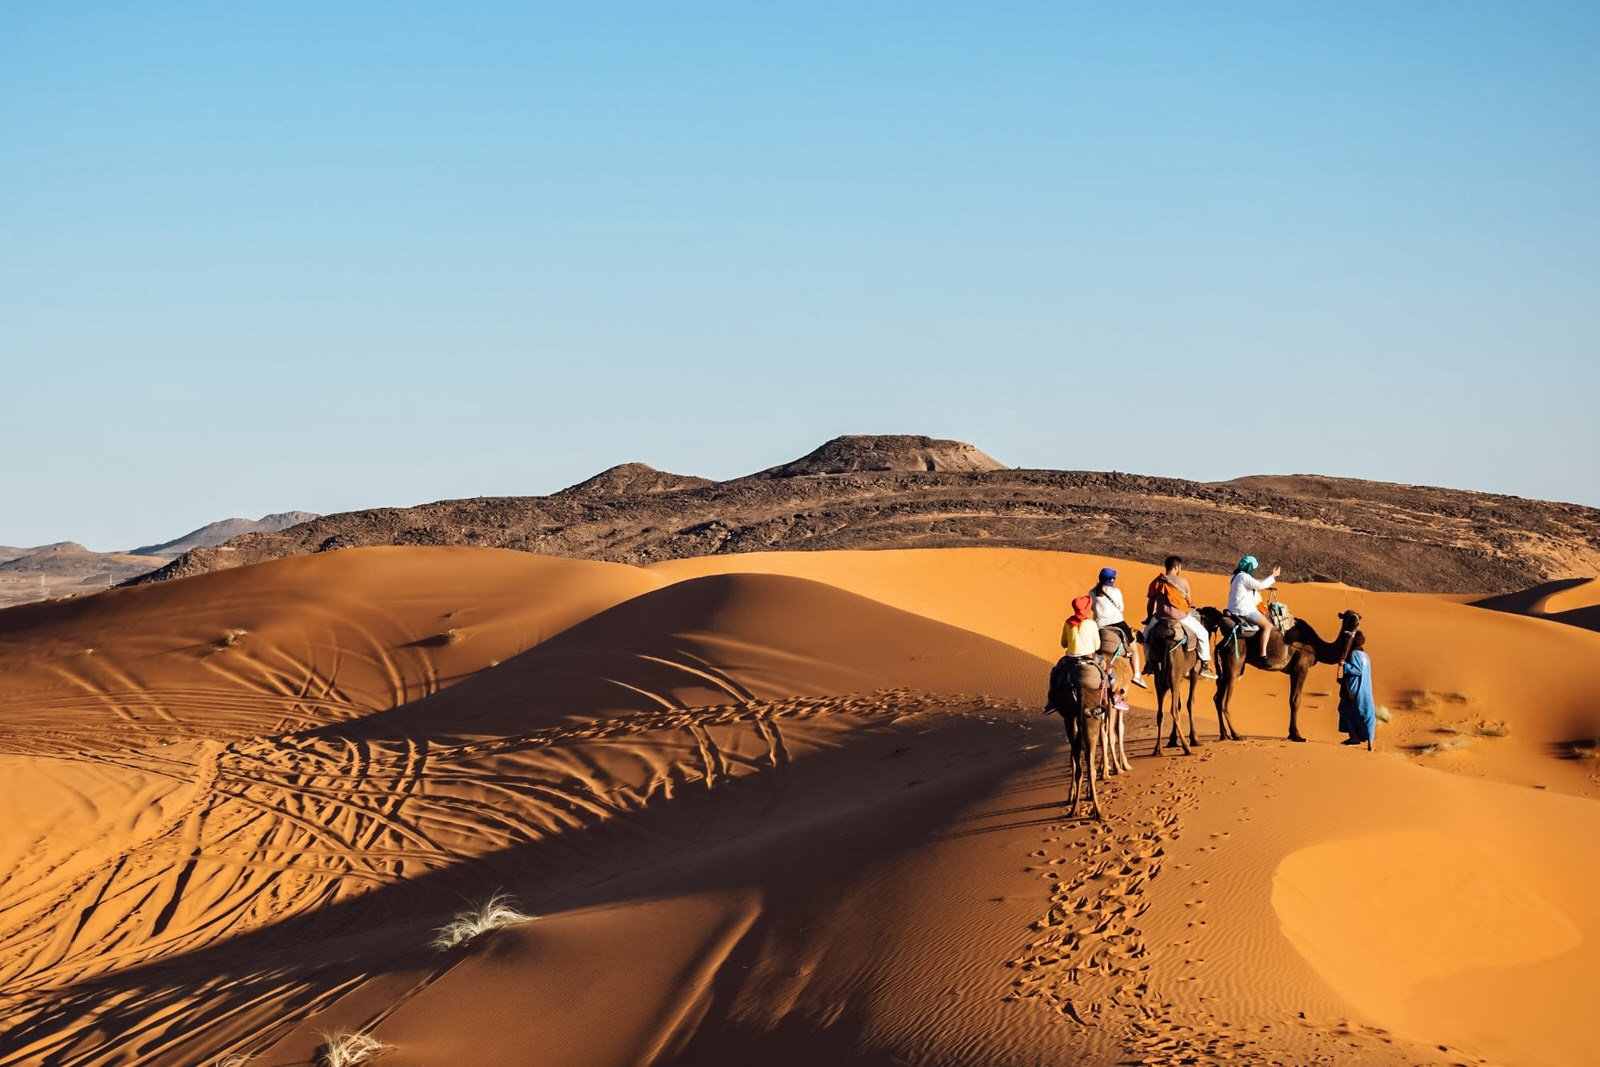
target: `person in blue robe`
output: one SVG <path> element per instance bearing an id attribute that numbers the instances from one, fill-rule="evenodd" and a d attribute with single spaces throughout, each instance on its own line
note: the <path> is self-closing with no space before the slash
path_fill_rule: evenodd
<path id="1" fill-rule="evenodd" d="M 1348 736 L 1341 744 L 1350 745 L 1367 744 L 1370 751 L 1375 734 L 1376 716 L 1370 658 L 1364 650 L 1365 634 L 1358 630 L 1352 637 L 1347 654 L 1339 669 L 1339 698 L 1338 707 L 1339 729 Z"/>

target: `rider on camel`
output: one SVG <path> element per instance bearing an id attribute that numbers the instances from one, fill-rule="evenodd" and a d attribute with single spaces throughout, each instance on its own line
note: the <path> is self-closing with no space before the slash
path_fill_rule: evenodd
<path id="1" fill-rule="evenodd" d="M 1143 680 L 1140 648 L 1125 617 L 1124 600 L 1121 591 L 1116 587 L 1117 571 L 1107 565 L 1099 572 L 1097 585 L 1090 590 L 1095 622 L 1102 631 L 1109 628 L 1121 633 L 1124 646 L 1130 650 L 1133 669 L 1132 682 L 1142 688 L 1148 688 L 1148 684 Z"/>
<path id="2" fill-rule="evenodd" d="M 1194 608 L 1191 589 L 1186 578 L 1182 577 L 1183 559 L 1173 554 L 1164 561 L 1165 571 L 1153 580 L 1147 592 L 1147 617 L 1143 631 L 1146 646 L 1157 618 L 1168 618 L 1178 622 L 1195 638 L 1202 666 L 1201 677 L 1211 679 L 1218 677 L 1212 669 L 1208 631 Z"/>
<path id="3" fill-rule="evenodd" d="M 1257 559 L 1251 554 L 1241 558 L 1232 575 L 1227 606 L 1227 612 L 1258 628 L 1260 633 L 1260 654 L 1263 659 L 1267 656 L 1271 627 L 1260 609 L 1261 591 L 1273 586 L 1282 569 L 1275 566 L 1266 579 L 1258 579 L 1254 576 L 1259 566 Z"/>

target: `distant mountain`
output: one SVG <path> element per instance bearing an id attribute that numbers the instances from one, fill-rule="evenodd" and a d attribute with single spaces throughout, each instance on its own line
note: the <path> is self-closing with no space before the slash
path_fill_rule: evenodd
<path id="1" fill-rule="evenodd" d="M 21 555 L 0 562 L 0 607 L 55 597 L 73 595 L 100 590 L 147 573 L 167 562 L 162 558 L 119 553 L 95 553 L 74 542 L 62 542 L 32 549 L 23 549 Z"/>
<path id="2" fill-rule="evenodd" d="M 369 545 L 470 545 L 633 563 L 733 552 L 966 546 L 1017 547 L 1096 553 L 1155 564 L 1171 552 L 1183 555 L 1192 569 L 1226 573 L 1245 551 L 1283 569 L 1286 580 L 1338 581 L 1374 590 L 1491 594 L 1521 590 L 1541 580 L 1600 574 L 1600 509 L 1458 490 L 1306 475 L 1262 476 L 1212 483 L 1112 472 L 1008 469 L 973 446 L 957 441 L 897 435 L 838 437 L 795 461 L 722 482 L 663 473 L 643 464 L 626 464 L 550 496 L 481 498 L 327 515 L 276 533 L 249 533 L 215 548 L 196 548 L 137 582 L 166 580 L 288 556 Z"/>
<path id="3" fill-rule="evenodd" d="M 128 553 L 95 553 L 74 542 L 61 542 L 30 551 L 19 557 L 0 563 L 0 576 L 38 575 L 79 579 L 87 577 L 113 577 L 117 581 L 143 573 L 162 563 L 160 559 Z"/>
<path id="4" fill-rule="evenodd" d="M 235 537 L 250 533 L 272 533 L 317 518 L 318 514 L 302 511 L 292 511 L 267 515 L 257 520 L 230 518 L 211 523 L 173 540 L 159 544 L 144 546 L 130 550 L 130 555 L 157 556 L 169 559 L 175 558 L 192 549 L 217 546 Z"/>
<path id="5" fill-rule="evenodd" d="M 956 472 L 1005 470 L 1005 466 L 972 445 L 963 442 L 908 435 L 853 435 L 834 438 L 800 459 L 760 472 L 759 477 L 779 478 L 875 472 Z"/>
<path id="6" fill-rule="evenodd" d="M 96 553 L 73 541 L 29 548 L 0 547 L 0 607 L 92 592 L 145 575 L 190 550 L 216 545 L 240 533 L 277 532 L 318 517 L 313 513 L 297 511 L 264 516 L 261 520 L 229 519 L 213 523 L 161 545 L 144 546 L 128 552 Z"/>
<path id="7" fill-rule="evenodd" d="M 634 462 L 619 465 L 558 492 L 557 497 L 611 497 L 672 492 L 715 484 L 711 479 L 676 474 L 662 471 L 643 463 Z"/>

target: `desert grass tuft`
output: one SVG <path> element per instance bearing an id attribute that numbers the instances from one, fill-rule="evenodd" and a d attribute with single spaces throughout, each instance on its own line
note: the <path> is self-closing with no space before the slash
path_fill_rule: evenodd
<path id="1" fill-rule="evenodd" d="M 236 628 L 231 628 L 223 632 L 216 642 L 218 648 L 229 648 L 235 646 L 240 639 L 248 634 L 248 630 Z"/>
<path id="2" fill-rule="evenodd" d="M 1446 706 L 1461 706 L 1470 703 L 1470 698 L 1460 693 L 1423 690 L 1416 690 L 1406 693 L 1398 704 L 1399 710 L 1433 713 Z"/>
<path id="3" fill-rule="evenodd" d="M 457 644 L 465 638 L 464 632 L 456 628 L 450 628 L 435 635 L 427 642 L 435 646 L 448 646 Z"/>
<path id="4" fill-rule="evenodd" d="M 354 1067 L 367 1061 L 389 1047 L 371 1035 L 361 1032 L 338 1030 L 330 1033 L 321 1033 L 324 1043 L 319 1051 L 317 1063 L 322 1067 Z"/>
<path id="5" fill-rule="evenodd" d="M 1600 759 L 1600 737 L 1591 742 L 1575 742 L 1569 747 L 1574 759 L 1590 761 Z"/>
<path id="6" fill-rule="evenodd" d="M 214 1061 L 211 1067 L 245 1067 L 255 1058 L 251 1054 L 235 1053 L 223 1056 Z"/>
<path id="7" fill-rule="evenodd" d="M 514 899 L 502 893 L 496 893 L 485 902 L 455 916 L 449 923 L 437 929 L 435 938 L 429 943 L 441 952 L 467 943 L 484 934 L 510 925 L 530 921 L 535 918 L 516 909 Z"/>
<path id="8" fill-rule="evenodd" d="M 1393 721 L 1393 714 L 1386 705 L 1379 705 L 1376 710 L 1376 718 L 1378 722 L 1389 723 Z"/>
<path id="9" fill-rule="evenodd" d="M 1452 736 L 1446 740 L 1426 745 L 1418 749 L 1418 754 L 1424 756 L 1432 756 L 1465 748 L 1471 743 L 1467 736 Z"/>
<path id="10" fill-rule="evenodd" d="M 1510 732 L 1509 726 L 1504 722 L 1491 722 L 1485 721 L 1477 727 L 1476 732 L 1478 736 L 1492 738 L 1500 738 L 1508 736 Z"/>

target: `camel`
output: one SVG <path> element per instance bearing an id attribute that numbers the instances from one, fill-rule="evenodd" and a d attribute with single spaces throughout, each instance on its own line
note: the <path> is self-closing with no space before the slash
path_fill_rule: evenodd
<path id="1" fill-rule="evenodd" d="M 1101 721 L 1101 751 L 1103 758 L 1103 777 L 1124 773 L 1131 773 L 1132 767 L 1125 749 L 1125 712 L 1116 706 L 1119 687 L 1116 667 L 1119 661 L 1131 664 L 1130 653 L 1125 645 L 1123 636 L 1119 630 L 1109 627 L 1102 628 L 1101 659 L 1107 666 L 1107 691 L 1105 695 L 1105 716 Z"/>
<path id="2" fill-rule="evenodd" d="M 1190 754 L 1191 747 L 1199 744 L 1194 728 L 1193 700 L 1200 671 L 1200 661 L 1197 648 L 1183 646 L 1183 624 L 1175 620 L 1161 617 L 1151 630 L 1147 643 L 1147 667 L 1154 671 L 1157 720 L 1153 755 L 1160 755 L 1162 710 L 1167 694 L 1172 693 L 1172 735 L 1167 747 L 1181 746 L 1184 754 Z M 1180 729 L 1180 711 L 1179 686 L 1184 679 L 1188 680 L 1186 705 L 1189 715 L 1189 736 L 1187 742 L 1183 740 Z"/>
<path id="3" fill-rule="evenodd" d="M 1063 657 L 1051 671 L 1047 711 L 1057 711 L 1062 717 L 1070 751 L 1071 769 L 1070 795 L 1067 804 L 1070 816 L 1076 816 L 1080 795 L 1080 779 L 1085 781 L 1093 819 L 1104 821 L 1096 786 L 1095 764 L 1105 710 L 1100 669 L 1093 664 Z"/>
<path id="4" fill-rule="evenodd" d="M 1338 663 L 1344 658 L 1350 638 L 1358 629 L 1360 614 L 1348 610 L 1338 615 L 1342 627 L 1334 641 L 1325 643 L 1305 620 L 1297 619 L 1285 634 L 1275 630 L 1270 634 L 1267 655 L 1261 656 L 1254 635 L 1233 634 L 1233 623 L 1216 608 L 1200 608 L 1201 617 L 1214 636 L 1214 661 L 1218 679 L 1215 700 L 1219 721 L 1219 732 L 1223 740 L 1239 740 L 1228 713 L 1233 691 L 1247 664 L 1260 670 L 1286 673 L 1290 676 L 1288 741 L 1305 742 L 1298 728 L 1298 708 L 1305 683 L 1314 665 Z"/>

